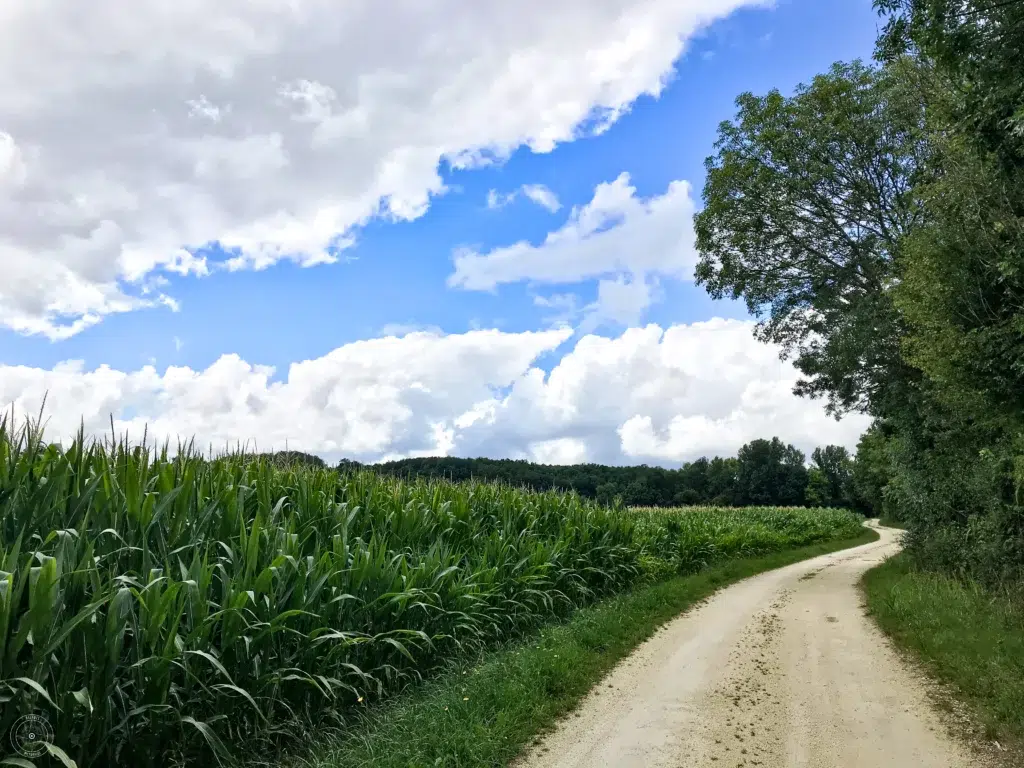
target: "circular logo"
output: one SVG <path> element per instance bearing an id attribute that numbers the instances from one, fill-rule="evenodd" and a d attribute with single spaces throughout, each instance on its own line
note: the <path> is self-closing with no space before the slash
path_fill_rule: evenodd
<path id="1" fill-rule="evenodd" d="M 38 715 L 30 714 L 22 717 L 14 723 L 11 733 L 11 741 L 15 752 L 24 757 L 39 757 L 46 753 L 46 743 L 53 741 L 54 733 L 51 725 L 45 717 Z"/>

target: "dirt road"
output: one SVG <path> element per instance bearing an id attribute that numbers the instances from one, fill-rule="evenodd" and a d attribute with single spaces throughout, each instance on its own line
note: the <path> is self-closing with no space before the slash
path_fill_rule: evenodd
<path id="1" fill-rule="evenodd" d="M 948 735 L 924 691 L 919 675 L 902 663 L 864 613 L 857 583 L 862 572 L 899 550 L 898 531 L 879 527 L 880 541 L 793 565 L 737 583 L 666 626 L 619 666 L 587 697 L 581 708 L 518 763 L 523 768 L 669 767 L 674 768 L 971 768 L 978 764 L 968 750 Z"/>

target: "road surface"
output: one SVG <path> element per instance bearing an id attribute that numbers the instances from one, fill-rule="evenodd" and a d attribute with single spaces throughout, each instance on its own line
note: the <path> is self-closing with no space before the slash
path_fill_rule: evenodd
<path id="1" fill-rule="evenodd" d="M 857 583 L 864 571 L 898 551 L 900 532 L 871 523 L 882 537 L 877 542 L 809 560 L 747 579 L 715 594 L 708 601 L 670 623 L 623 661 L 557 729 L 518 761 L 519 768 L 755 768 L 971 768 L 982 765 L 969 749 L 947 733 L 925 690 L 920 675 L 903 663 L 865 614 Z"/>

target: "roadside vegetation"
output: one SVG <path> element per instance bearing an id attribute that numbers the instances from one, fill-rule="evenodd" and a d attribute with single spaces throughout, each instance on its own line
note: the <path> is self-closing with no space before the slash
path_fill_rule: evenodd
<path id="1" fill-rule="evenodd" d="M 953 686 L 958 695 L 973 705 L 985 727 L 984 737 L 1024 757 L 1024 603 L 1016 596 L 994 593 L 973 582 L 961 580 L 936 572 L 917 570 L 908 556 L 900 555 L 866 574 L 864 583 L 869 611 L 898 646 L 911 652 L 938 679 Z"/>
<path id="2" fill-rule="evenodd" d="M 854 465 L 855 484 L 875 515 L 906 528 L 906 556 L 867 577 L 872 606 L 883 627 L 988 713 L 990 721 L 1019 734 L 1024 717 L 1020 647 L 1024 586 L 1024 81 L 1024 1 L 1013 0 L 874 0 L 884 21 L 873 62 L 841 62 L 790 93 L 741 94 L 735 117 L 721 124 L 704 189 L 704 208 L 696 217 L 699 282 L 715 297 L 741 298 L 759 319 L 758 337 L 782 346 L 802 375 L 795 391 L 823 399 L 834 414 L 860 412 L 874 419 L 859 444 Z"/>
<path id="3" fill-rule="evenodd" d="M 599 505 L 573 494 L 531 492 L 494 484 L 406 481 L 365 472 L 346 473 L 237 455 L 205 459 L 185 447 L 155 451 L 123 440 L 101 444 L 80 438 L 66 447 L 47 444 L 38 428 L 0 422 L 0 730 L 5 737 L 20 716 L 44 716 L 54 733 L 37 765 L 130 766 L 248 764 L 281 748 L 312 725 L 343 730 L 363 711 L 461 659 L 525 636 L 602 598 L 726 562 L 857 536 L 860 517 L 835 509 L 780 508 L 669 510 L 647 513 Z"/>
<path id="4" fill-rule="evenodd" d="M 863 528 L 853 536 L 766 555 L 730 560 L 692 575 L 672 578 L 640 588 L 580 610 L 566 623 L 546 626 L 538 633 L 486 655 L 456 663 L 437 678 L 367 715 L 351 733 L 319 738 L 312 754 L 285 764 L 291 768 L 353 768 L 372 765 L 376 768 L 406 768 L 410 766 L 473 766 L 477 768 L 506 766 L 530 741 L 564 715 L 571 712 L 612 667 L 667 622 L 722 587 L 758 573 L 809 558 L 877 540 L 876 532 Z"/>

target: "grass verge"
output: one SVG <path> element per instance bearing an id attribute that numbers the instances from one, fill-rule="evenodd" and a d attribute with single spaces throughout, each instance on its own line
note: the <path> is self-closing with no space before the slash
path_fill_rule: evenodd
<path id="1" fill-rule="evenodd" d="M 916 571 L 905 555 L 900 555 L 867 572 L 863 580 L 869 610 L 881 627 L 899 647 L 908 651 L 938 680 L 954 687 L 953 696 L 966 702 L 977 715 L 987 740 L 996 740 L 1016 754 L 1024 743 L 1024 605 L 944 575 Z"/>
<path id="2" fill-rule="evenodd" d="M 868 529 L 856 537 L 827 542 L 756 558 L 734 560 L 690 576 L 675 578 L 614 597 L 576 612 L 568 622 L 546 627 L 530 638 L 453 666 L 450 670 L 367 714 L 351 728 L 350 736 L 314 745 L 309 756 L 285 764 L 321 768 L 410 768 L 422 766 L 462 767 L 505 766 L 538 734 L 551 727 L 558 717 L 572 710 L 596 683 L 619 661 L 667 621 L 724 586 L 756 574 L 802 560 L 878 540 L 878 534 Z"/>

